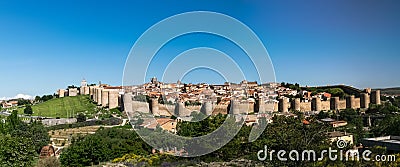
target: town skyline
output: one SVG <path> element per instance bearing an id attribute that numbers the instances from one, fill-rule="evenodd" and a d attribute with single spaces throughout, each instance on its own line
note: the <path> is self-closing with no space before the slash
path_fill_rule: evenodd
<path id="1" fill-rule="evenodd" d="M 147 79 L 148 82 L 138 85 L 113 85 L 107 82 L 100 81 L 94 82 L 88 81 L 84 78 L 81 80 L 74 82 L 70 82 L 73 84 L 67 84 L 63 87 L 55 88 L 51 93 L 35 94 L 31 95 L 27 94 L 19 93 L 14 96 L 7 97 L 3 96 L 2 98 L 0 95 L 0 101 L 2 100 L 23 99 L 34 99 L 36 95 L 37 96 L 49 95 L 58 94 L 57 89 L 62 88 L 66 89 L 70 86 L 75 86 L 79 88 L 83 80 L 89 85 L 98 85 L 103 84 L 111 86 L 141 86 L 146 84 L 152 80 L 154 78 L 157 80 L 156 76 L 151 78 Z M 167 82 L 159 81 L 165 84 L 173 84 L 179 82 L 183 84 L 190 84 L 197 85 L 201 84 L 214 85 L 223 85 L 227 83 L 236 84 L 240 84 L 244 82 L 244 81 L 257 83 L 259 85 L 275 83 L 278 84 L 284 83 L 291 84 L 299 84 L 300 87 L 314 87 L 335 86 L 339 86 L 341 85 L 353 87 L 360 90 L 367 89 L 367 88 L 374 89 L 386 89 L 384 88 L 378 88 L 365 87 L 363 88 L 355 87 L 352 85 L 344 84 L 340 84 L 312 85 L 303 85 L 299 83 L 295 82 L 284 82 L 286 81 L 278 82 L 279 81 L 273 82 L 260 83 L 257 81 L 247 80 L 243 80 L 239 82 L 224 82 L 218 83 L 198 82 L 184 82 L 179 80 L 176 82 Z M 397 87 L 386 87 L 389 88 L 399 88 Z"/>
<path id="2" fill-rule="evenodd" d="M 82 78 L 86 78 L 91 82 L 97 83 L 101 79 L 113 85 L 121 85 L 124 64 L 130 49 L 139 36 L 154 24 L 166 18 L 183 12 L 205 10 L 219 12 L 235 18 L 249 26 L 259 37 L 266 47 L 275 69 L 276 82 L 298 83 L 302 85 L 324 85 L 345 84 L 360 88 L 369 87 L 376 88 L 399 87 L 400 81 L 395 76 L 400 67 L 396 62 L 400 62 L 399 37 L 400 21 L 398 12 L 399 2 L 351 1 L 340 1 L 325 3 L 316 2 L 310 4 L 294 2 L 290 5 L 278 1 L 246 3 L 239 1 L 227 3 L 223 2 L 195 3 L 182 5 L 178 2 L 170 2 L 175 8 L 164 9 L 164 3 L 149 3 L 129 2 L 111 3 L 121 9 L 110 9 L 108 2 L 97 2 L 97 8 L 91 7 L 91 2 L 26 2 L 22 3 L 12 2 L 0 2 L 0 15 L 3 22 L 0 33 L 4 39 L 0 44 L 0 56 L 3 63 L 0 67 L 0 71 L 7 71 L 0 84 L 0 97 L 13 97 L 20 94 L 33 96 L 52 93 L 54 89 L 67 85 L 78 84 Z M 194 47 L 205 46 L 222 50 L 246 67 L 248 62 L 244 54 L 229 41 L 208 34 L 194 34 L 183 36 L 167 44 L 156 57 L 153 67 L 165 67 L 167 62 L 183 51 Z M 218 82 L 222 79 L 210 71 L 199 71 L 194 75 L 188 76 L 188 80 L 203 79 L 212 83 Z M 155 69 L 149 72 L 148 77 L 154 76 L 161 78 L 161 72 Z M 155 14 L 152 9 L 158 9 Z"/>

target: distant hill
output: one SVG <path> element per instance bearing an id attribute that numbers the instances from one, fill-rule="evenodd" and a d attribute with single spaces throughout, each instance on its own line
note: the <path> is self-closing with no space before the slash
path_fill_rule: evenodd
<path id="1" fill-rule="evenodd" d="M 382 95 L 384 94 L 387 95 L 400 95 L 400 87 L 397 87 L 393 88 L 384 88 L 372 89 L 375 90 L 380 90 Z"/>
<path id="2" fill-rule="evenodd" d="M 95 109 L 96 105 L 90 102 L 89 96 L 87 95 L 78 95 L 80 96 L 70 97 L 55 98 L 45 102 L 38 104 L 32 106 L 34 116 L 55 117 L 65 118 L 70 117 L 75 117 L 76 113 L 88 111 L 89 113 L 93 113 Z M 19 113 L 23 114 L 23 108 L 19 108 Z"/>
<path id="3" fill-rule="evenodd" d="M 325 90 L 328 89 L 337 88 L 342 89 L 346 95 L 354 95 L 358 97 L 359 97 L 361 92 L 363 91 L 361 90 L 351 86 L 345 85 L 332 85 L 330 86 L 323 86 L 307 87 L 301 87 L 302 90 L 319 90 L 317 89 L 321 90 Z"/>

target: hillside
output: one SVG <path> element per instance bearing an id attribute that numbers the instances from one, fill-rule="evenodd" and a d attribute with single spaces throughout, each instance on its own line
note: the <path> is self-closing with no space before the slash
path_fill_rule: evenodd
<path id="1" fill-rule="evenodd" d="M 93 113 L 95 109 L 96 105 L 90 102 L 89 96 L 80 95 L 80 96 L 71 97 L 55 98 L 45 102 L 38 104 L 32 106 L 34 116 L 55 117 L 67 118 L 77 114 L 77 113 L 82 112 L 88 111 L 89 113 Z M 19 113 L 23 114 L 23 108 L 19 108 Z"/>
<path id="2" fill-rule="evenodd" d="M 386 88 L 378 89 L 376 90 L 381 90 L 381 94 L 384 95 L 382 94 L 389 95 L 400 95 L 400 87 L 395 87 L 397 88 Z"/>
<path id="3" fill-rule="evenodd" d="M 337 88 L 342 90 L 345 94 L 344 94 L 340 96 L 351 95 L 355 95 L 356 97 L 360 97 L 359 96 L 362 91 L 362 90 L 356 88 L 351 86 L 345 85 L 332 85 L 330 86 L 326 86 L 308 87 L 302 87 L 302 90 L 314 91 L 318 91 L 318 89 L 321 93 L 321 91 L 325 91 L 331 89 L 336 89 L 337 91 Z M 336 96 L 335 94 L 334 96 Z"/>

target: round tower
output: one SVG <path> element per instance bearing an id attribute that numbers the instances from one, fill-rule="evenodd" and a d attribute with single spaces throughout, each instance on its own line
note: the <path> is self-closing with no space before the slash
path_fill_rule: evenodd
<path id="1" fill-rule="evenodd" d="M 123 104 L 124 112 L 126 112 L 126 114 L 132 113 L 133 112 L 132 101 L 132 93 L 128 92 L 130 93 L 125 93 L 123 96 Z"/>
<path id="2" fill-rule="evenodd" d="M 98 105 L 101 105 L 102 99 L 102 88 L 98 88 L 97 91 L 96 98 L 97 96 L 97 101 L 96 101 Z"/>
<path id="3" fill-rule="evenodd" d="M 288 107 L 287 98 L 285 97 L 281 97 L 280 99 L 279 97 L 278 110 L 280 112 L 288 112 Z"/>
<path id="4" fill-rule="evenodd" d="M 94 88 L 93 87 L 89 87 L 89 94 L 90 98 L 94 99 L 93 98 L 93 90 Z"/>
<path id="5" fill-rule="evenodd" d="M 333 110 L 338 110 L 339 108 L 339 101 L 340 101 L 339 97 L 332 97 L 330 100 L 330 109 Z"/>
<path id="6" fill-rule="evenodd" d="M 98 93 L 97 89 L 99 88 L 94 88 L 93 97 L 94 102 L 96 102 L 97 104 L 98 100 Z"/>
<path id="7" fill-rule="evenodd" d="M 108 106 L 109 102 L 109 98 L 108 94 L 109 96 L 109 91 L 104 89 L 101 91 L 101 103 L 102 107 L 104 107 Z"/>
<path id="8" fill-rule="evenodd" d="M 109 109 L 116 108 L 119 106 L 119 94 L 118 90 L 109 90 L 108 95 L 109 96 L 108 99 L 108 103 Z"/>
<path id="9" fill-rule="evenodd" d="M 201 107 L 200 111 L 207 116 L 211 115 L 213 111 L 213 106 L 211 102 L 210 101 L 206 101 L 205 103 L 204 101 Z"/>
<path id="10" fill-rule="evenodd" d="M 175 105 L 175 116 L 184 116 L 185 114 L 184 115 L 185 107 L 184 102 L 180 101 L 177 101 Z"/>
<path id="11" fill-rule="evenodd" d="M 355 106 L 355 96 L 353 95 L 349 96 L 347 96 L 346 99 L 346 108 L 353 108 L 354 110 Z"/>
<path id="12" fill-rule="evenodd" d="M 295 111 L 300 111 L 300 98 L 296 98 L 292 100 L 292 110 Z"/>
<path id="13" fill-rule="evenodd" d="M 151 110 L 152 114 L 156 116 L 160 116 L 159 108 L 158 99 L 159 98 L 152 98 L 151 101 Z"/>
<path id="14" fill-rule="evenodd" d="M 231 100 L 230 103 L 230 114 L 235 114 L 233 115 L 240 114 L 240 105 L 239 107 L 240 103 L 239 102 L 235 100 Z"/>
<path id="15" fill-rule="evenodd" d="M 260 98 L 257 98 L 255 103 L 254 106 L 254 112 L 265 112 L 266 110 L 264 100 L 262 97 L 258 97 Z"/>
<path id="16" fill-rule="evenodd" d="M 360 96 L 360 108 L 367 108 L 369 107 L 370 99 L 369 95 L 366 93 L 361 93 Z"/>
<path id="17" fill-rule="evenodd" d="M 380 90 L 375 90 L 377 91 L 372 91 L 371 94 L 371 103 L 374 104 L 379 104 L 377 105 L 381 104 L 380 95 Z"/>
<path id="18" fill-rule="evenodd" d="M 312 104 L 311 104 L 313 112 L 314 111 L 321 111 L 322 107 L 321 106 L 321 99 L 318 97 L 313 97 L 312 100 Z"/>

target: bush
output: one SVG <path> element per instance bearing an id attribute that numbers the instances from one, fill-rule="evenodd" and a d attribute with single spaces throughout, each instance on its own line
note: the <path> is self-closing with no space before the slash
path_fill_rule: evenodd
<path id="1" fill-rule="evenodd" d="M 47 157 L 49 158 L 40 159 L 38 162 L 37 167 L 60 167 L 61 165 L 60 161 L 55 157 Z"/>
<path id="2" fill-rule="evenodd" d="M 33 112 L 31 105 L 27 105 L 24 110 L 24 114 L 30 115 L 34 113 Z"/>
<path id="3" fill-rule="evenodd" d="M 86 120 L 86 116 L 82 113 L 80 113 L 76 116 L 77 122 L 85 122 Z"/>

